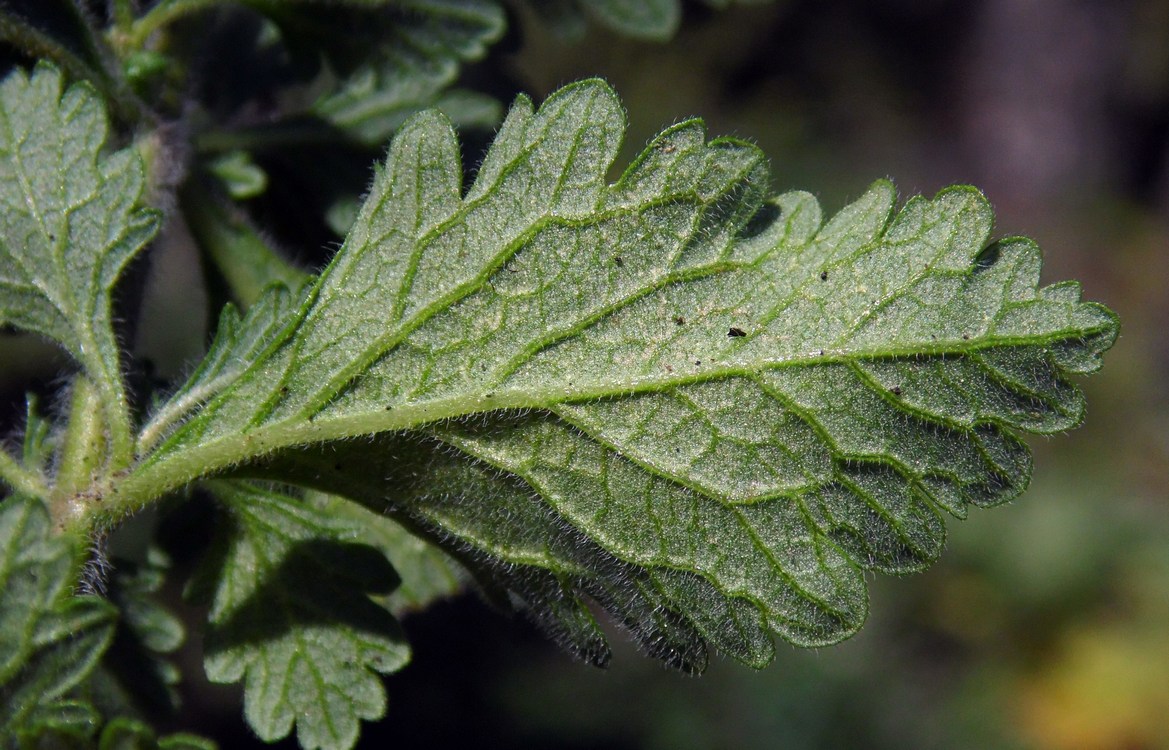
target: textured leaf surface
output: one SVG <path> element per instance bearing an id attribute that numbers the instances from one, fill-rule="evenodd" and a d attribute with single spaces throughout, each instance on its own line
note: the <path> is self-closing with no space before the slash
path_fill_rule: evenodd
<path id="1" fill-rule="evenodd" d="M 44 64 L 29 75 L 17 68 L 0 85 L 0 323 L 38 332 L 59 342 L 88 370 L 92 379 L 107 391 L 120 380 L 118 350 L 111 325 L 110 294 L 123 268 L 156 232 L 158 214 L 138 207 L 144 183 L 141 161 L 132 149 L 103 154 L 108 125 L 100 97 L 85 84 L 64 89 L 60 72 Z"/>
<path id="2" fill-rule="evenodd" d="M 245 716 L 256 733 L 267 742 L 283 738 L 296 726 L 298 740 L 303 748 L 350 748 L 356 740 L 360 721 L 380 718 L 385 712 L 385 694 L 377 673 L 392 673 L 406 664 L 410 653 L 397 622 L 387 610 L 372 601 L 366 593 L 388 594 L 398 582 L 393 570 L 382 554 L 356 541 L 359 532 L 353 524 L 326 516 L 295 498 L 239 483 L 216 482 L 214 489 L 228 515 L 215 551 L 196 582 L 196 593 L 210 602 L 205 664 L 208 678 L 216 682 L 244 682 Z"/>
<path id="3" fill-rule="evenodd" d="M 481 58 L 489 45 L 502 36 L 505 26 L 504 10 L 493 0 L 410 0 L 394 4 L 382 22 L 386 29 L 375 60 L 363 63 L 347 76 L 339 89 L 318 101 L 313 108 L 313 112 L 367 144 L 382 146 L 410 115 L 429 107 L 438 107 L 460 126 L 494 126 L 498 121 L 500 110 L 494 99 L 471 91 L 447 91 L 457 78 L 461 64 Z"/>
<path id="4" fill-rule="evenodd" d="M 11 738 L 28 720 L 43 725 L 55 725 L 64 732 L 66 725 L 78 725 L 77 715 L 90 713 L 76 704 L 57 704 L 58 700 L 86 677 L 111 641 L 115 609 L 96 597 L 72 597 L 69 593 L 75 568 L 67 541 L 50 535 L 50 517 L 40 500 L 10 498 L 0 505 L 0 738 Z"/>
<path id="5" fill-rule="evenodd" d="M 114 680 L 99 687 L 106 707 L 112 703 L 117 692 L 123 703 L 149 715 L 170 715 L 181 703 L 175 686 L 181 681 L 178 667 L 166 657 L 177 650 L 184 640 L 185 632 L 181 621 L 157 599 L 170 565 L 164 554 L 156 549 L 150 549 L 146 559 L 140 563 L 116 559 L 108 587 L 107 597 L 118 609 L 121 615 L 113 642 L 101 666 Z"/>
<path id="6" fill-rule="evenodd" d="M 1031 459 L 1019 433 L 1067 430 L 1083 416 L 1083 398 L 1068 377 L 1094 370 L 1116 334 L 1116 319 L 1106 308 L 1082 301 L 1073 282 L 1038 288 L 1040 252 L 1028 239 L 988 242 L 992 216 L 985 199 L 973 188 L 953 188 L 894 210 L 894 191 L 881 181 L 826 223 L 811 196 L 790 192 L 765 201 L 766 170 L 759 150 L 736 140 L 707 140 L 700 122 L 683 122 L 660 135 L 614 185 L 605 181 L 625 126 L 620 103 L 602 82 L 562 88 L 537 111 L 522 97 L 511 110 L 471 186 L 464 192 L 455 134 L 440 115 L 424 112 L 402 128 L 349 237 L 288 326 L 127 480 L 127 486 L 184 482 L 213 466 L 283 478 L 356 498 L 450 548 L 479 578 L 528 610 L 560 640 L 599 664 L 608 655 L 585 601 L 590 598 L 616 614 L 651 652 L 684 669 L 702 667 L 706 641 L 753 665 L 771 658 L 770 632 L 802 645 L 830 644 L 856 631 L 868 611 L 863 571 L 919 571 L 939 554 L 944 538 L 943 511 L 961 517 L 970 505 L 992 505 L 1016 496 L 1028 481 Z M 380 433 L 375 443 L 342 439 Z"/>

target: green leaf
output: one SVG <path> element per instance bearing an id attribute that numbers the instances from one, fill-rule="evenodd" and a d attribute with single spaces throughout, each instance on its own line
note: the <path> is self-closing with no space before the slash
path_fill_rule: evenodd
<path id="1" fill-rule="evenodd" d="M 32 750 L 40 748 L 63 750 L 67 748 L 88 749 L 93 747 L 93 736 L 101 722 L 101 717 L 93 707 L 85 703 L 73 701 L 58 701 L 37 706 L 27 715 L 21 728 L 17 734 L 16 746 L 23 750 Z"/>
<path id="2" fill-rule="evenodd" d="M 116 456 L 129 460 L 129 416 L 120 376 L 118 348 L 111 325 L 111 291 L 124 267 L 154 235 L 158 226 L 158 213 L 138 207 L 144 184 L 142 165 L 133 149 L 102 153 L 108 130 L 101 98 L 88 84 L 76 84 L 63 91 L 62 75 L 54 68 L 43 63 L 30 75 L 16 68 L 0 86 L 0 252 L 0 323 L 40 333 L 62 344 L 83 367 L 104 396 Z"/>
<path id="3" fill-rule="evenodd" d="M 215 750 L 217 746 L 214 742 L 191 734 L 179 733 L 159 738 L 152 728 L 138 720 L 121 717 L 109 722 L 102 731 L 98 745 L 98 750 Z"/>
<path id="4" fill-rule="evenodd" d="M 790 192 L 765 201 L 766 169 L 759 150 L 738 140 L 707 140 L 701 122 L 687 121 L 662 132 L 614 185 L 605 181 L 625 127 L 621 105 L 607 85 L 592 80 L 557 91 L 537 112 L 524 97 L 512 108 L 472 185 L 464 193 L 455 135 L 441 115 L 424 112 L 402 127 L 346 242 L 285 327 L 158 448 L 107 502 L 132 506 L 153 493 L 229 467 L 352 497 L 445 545 L 488 585 L 506 593 L 576 652 L 601 664 L 608 654 L 584 601 L 591 598 L 616 613 L 648 650 L 682 669 L 702 668 L 705 641 L 752 665 L 770 659 L 770 633 L 808 647 L 831 643 L 855 633 L 868 612 L 864 571 L 918 571 L 938 556 L 944 540 L 943 511 L 961 518 L 970 505 L 993 505 L 1017 496 L 1030 478 L 1030 456 L 1019 434 L 1067 430 L 1082 419 L 1084 399 L 1069 377 L 1094 370 L 1117 334 L 1117 319 L 1103 306 L 1081 302 L 1074 282 L 1038 288 L 1040 256 L 1033 242 L 1014 238 L 988 244 L 991 208 L 974 188 L 952 188 L 894 211 L 894 189 L 882 181 L 826 223 L 811 195 Z M 375 443 L 348 439 L 377 433 Z"/>
<path id="5" fill-rule="evenodd" d="M 49 514 L 40 500 L 12 498 L 0 505 L 0 738 L 10 738 L 31 720 L 38 724 L 58 723 L 50 714 L 73 726 L 78 710 L 75 704 L 59 704 L 60 711 L 51 707 L 89 674 L 111 641 L 116 610 L 100 598 L 69 595 L 75 568 L 69 543 L 65 539 L 51 536 Z"/>
<path id="6" fill-rule="evenodd" d="M 286 329 L 295 309 L 295 298 L 284 285 L 274 285 L 266 289 L 258 301 L 249 308 L 245 317 L 241 317 L 234 305 L 226 305 L 220 315 L 215 337 L 205 357 L 183 386 L 162 406 L 156 410 L 141 432 L 139 440 L 139 451 L 146 451 L 190 412 L 234 383 L 246 369 L 280 338 L 287 335 Z"/>
<path id="7" fill-rule="evenodd" d="M 113 574 L 110 578 L 108 595 L 121 614 L 119 626 L 101 667 L 112 676 L 111 683 L 100 688 L 107 706 L 116 697 L 121 698 L 123 704 L 151 716 L 168 716 L 179 706 L 179 696 L 175 687 L 180 681 L 179 669 L 165 656 L 176 651 L 185 639 L 185 631 L 181 621 L 156 599 L 170 566 L 169 561 L 161 551 L 151 547 L 145 560 L 140 563 L 115 558 Z"/>
<path id="8" fill-rule="evenodd" d="M 481 59 L 489 45 L 501 37 L 505 28 L 505 17 L 501 6 L 490 0 L 412 0 L 396 4 L 380 23 L 386 30 L 374 61 L 365 61 L 346 77 L 337 90 L 314 103 L 313 112 L 365 144 L 380 146 L 413 114 L 429 107 L 437 107 L 461 127 L 494 127 L 501 113 L 498 103 L 490 97 L 470 91 L 446 91 L 457 79 L 461 63 Z"/>
<path id="9" fill-rule="evenodd" d="M 262 168 L 255 163 L 248 152 L 241 150 L 234 150 L 212 159 L 207 165 L 208 171 L 220 180 L 230 197 L 237 200 L 244 200 L 261 195 L 267 189 L 267 175 Z"/>
<path id="10" fill-rule="evenodd" d="M 436 545 L 412 533 L 392 518 L 380 512 L 373 512 L 345 498 L 323 493 L 311 493 L 305 498 L 316 509 L 330 518 L 352 520 L 359 532 L 361 541 L 383 552 L 402 581 L 385 600 L 386 607 L 396 616 L 423 609 L 437 600 L 452 596 L 460 590 L 466 577 L 465 571 Z M 385 498 L 384 487 L 382 492 L 378 498 Z"/>
<path id="11" fill-rule="evenodd" d="M 299 743 L 305 748 L 349 748 L 357 739 L 360 720 L 380 719 L 385 710 L 385 694 L 377 673 L 391 673 L 406 665 L 410 652 L 397 622 L 387 610 L 370 600 L 366 593 L 389 594 L 398 581 L 384 555 L 356 541 L 360 530 L 348 521 L 330 518 L 295 498 L 241 483 L 215 482 L 212 489 L 222 501 L 227 515 L 214 554 L 204 565 L 193 591 L 210 603 L 205 662 L 208 678 L 214 682 L 244 682 L 245 718 L 260 738 L 271 742 L 289 735 L 295 722 Z"/>

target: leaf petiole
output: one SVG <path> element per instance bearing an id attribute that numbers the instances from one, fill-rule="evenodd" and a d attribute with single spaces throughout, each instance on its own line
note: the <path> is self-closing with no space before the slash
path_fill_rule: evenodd
<path id="1" fill-rule="evenodd" d="M 5 450 L 0 450 L 0 480 L 9 485 L 16 493 L 45 499 L 49 493 L 43 477 L 39 472 L 32 471 L 23 466 Z"/>

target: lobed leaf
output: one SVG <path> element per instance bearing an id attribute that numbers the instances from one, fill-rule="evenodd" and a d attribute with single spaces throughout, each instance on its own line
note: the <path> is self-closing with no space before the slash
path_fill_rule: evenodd
<path id="1" fill-rule="evenodd" d="M 470 91 L 448 91 L 457 79 L 461 64 L 482 58 L 488 47 L 502 36 L 505 26 L 504 10 L 494 0 L 410 0 L 392 5 L 378 25 L 384 25 L 386 33 L 379 36 L 378 51 L 372 61 L 365 60 L 344 78 L 339 89 L 323 97 L 313 105 L 313 112 L 366 144 L 381 146 L 414 113 L 430 107 L 437 107 L 462 126 L 491 127 L 499 121 L 500 109 L 495 99 Z"/>
<path id="2" fill-rule="evenodd" d="M 51 535 L 49 514 L 40 500 L 11 496 L 0 505 L 0 736 L 7 743 L 30 724 L 74 734 L 88 725 L 93 713 L 86 705 L 60 700 L 92 671 L 112 638 L 116 609 L 96 597 L 69 595 L 75 566 L 68 541 Z"/>
<path id="3" fill-rule="evenodd" d="M 133 503 L 135 486 L 178 485 L 212 469 L 288 481 L 351 497 L 451 551 L 486 587 L 528 612 L 559 640 L 595 664 L 609 657 L 588 602 L 612 612 L 650 652 L 683 669 L 701 669 L 708 643 L 752 665 L 771 659 L 771 633 L 808 647 L 832 643 L 855 632 L 868 612 L 864 571 L 918 571 L 938 556 L 944 541 L 943 511 L 955 516 L 1017 496 L 1030 476 L 1030 456 L 1020 433 L 1067 430 L 1082 419 L 1084 399 L 1069 377 L 1094 370 L 1116 335 L 1116 317 L 1100 305 L 1081 302 L 1075 283 L 1038 287 L 1040 256 L 1034 242 L 1015 238 L 987 244 L 993 215 L 981 193 L 961 186 L 895 210 L 892 185 L 881 181 L 827 222 L 809 195 L 790 192 L 765 200 L 767 169 L 757 148 L 728 138 L 707 141 L 701 122 L 687 121 L 664 131 L 613 185 L 605 180 L 625 128 L 621 105 L 606 84 L 592 80 L 561 89 L 536 110 L 524 97 L 510 110 L 473 183 L 464 191 L 456 137 L 442 116 L 424 112 L 402 127 L 346 242 L 292 317 L 126 480 L 124 503 Z"/>
<path id="4" fill-rule="evenodd" d="M 326 516 L 293 498 L 242 483 L 215 482 L 212 489 L 223 502 L 227 516 L 213 555 L 205 562 L 192 591 L 211 605 L 205 645 L 205 669 L 212 682 L 244 682 L 245 718 L 260 738 L 271 742 L 289 735 L 295 723 L 298 740 L 303 748 L 349 748 L 356 742 L 360 720 L 379 719 L 385 712 L 385 693 L 377 674 L 395 672 L 407 663 L 410 653 L 398 624 L 389 612 L 369 599 L 367 593 L 388 594 L 398 581 L 385 556 L 355 540 L 359 531 L 353 524 Z"/>
<path id="5" fill-rule="evenodd" d="M 104 153 L 108 122 L 99 95 L 85 83 L 64 89 L 60 71 L 43 63 L 30 75 L 16 68 L 0 85 L 0 323 L 36 332 L 59 342 L 77 360 L 112 403 L 109 419 L 115 430 L 115 443 L 128 436 L 126 408 L 121 390 L 118 348 L 111 326 L 111 291 L 123 269 L 154 235 L 160 222 L 157 212 L 138 207 L 144 187 L 142 164 L 133 149 Z M 127 445 L 117 445 L 116 450 L 127 451 Z"/>

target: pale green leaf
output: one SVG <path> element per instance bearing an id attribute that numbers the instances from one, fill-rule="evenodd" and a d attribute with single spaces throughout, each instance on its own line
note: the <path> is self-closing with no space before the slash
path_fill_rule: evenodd
<path id="1" fill-rule="evenodd" d="M 110 722 L 104 727 L 97 745 L 97 750 L 216 750 L 216 743 L 201 737 L 185 733 L 174 734 L 160 738 L 152 728 L 139 720 L 121 717 Z"/>
<path id="2" fill-rule="evenodd" d="M 92 689 L 101 696 L 107 712 L 116 699 L 120 705 L 150 715 L 168 715 L 178 707 L 180 700 L 176 687 L 180 680 L 179 669 L 167 656 L 177 650 L 185 638 L 183 623 L 157 599 L 170 566 L 169 561 L 161 551 L 151 548 L 143 562 L 115 559 L 108 586 L 108 598 L 118 609 L 121 615 L 113 642 L 102 663 L 102 668 L 110 679 Z"/>
<path id="3" fill-rule="evenodd" d="M 139 207 L 144 181 L 141 161 L 132 149 L 104 152 L 108 124 L 101 99 L 91 87 L 82 83 L 64 89 L 60 72 L 44 63 L 30 75 L 18 67 L 0 83 L 0 323 L 40 333 L 60 343 L 81 363 L 107 400 L 115 450 L 128 454 L 128 420 L 120 376 L 118 348 L 111 325 L 111 291 L 123 269 L 157 231 L 159 214 Z"/>
<path id="4" fill-rule="evenodd" d="M 384 714 L 386 698 L 378 673 L 396 672 L 409 660 L 409 649 L 397 622 L 388 611 L 371 600 L 367 594 L 389 594 L 398 579 L 384 555 L 359 542 L 359 530 L 352 522 L 328 517 L 294 497 L 240 483 L 216 482 L 212 489 L 223 502 L 225 516 L 218 541 L 195 586 L 196 594 L 210 603 L 209 626 L 205 642 L 205 665 L 208 678 L 215 682 L 243 682 L 245 716 L 252 729 L 266 742 L 283 738 L 295 728 L 302 748 L 349 748 L 356 741 L 360 721 L 378 719 Z"/>
<path id="5" fill-rule="evenodd" d="M 69 542 L 51 535 L 49 514 L 40 500 L 11 498 L 0 505 L 0 738 L 13 737 L 30 718 L 41 724 L 52 719 L 51 713 L 77 716 L 77 710 L 63 703 L 60 713 L 47 708 L 86 678 L 111 641 L 116 610 L 107 603 L 95 597 L 69 595 L 75 568 Z"/>
<path id="6" fill-rule="evenodd" d="M 21 728 L 17 733 L 16 746 L 22 750 L 38 750 L 42 748 L 88 750 L 93 747 L 93 737 L 101 722 L 101 717 L 93 706 L 83 702 L 64 700 L 55 702 L 46 702 L 35 707 L 26 717 Z"/>
<path id="7" fill-rule="evenodd" d="M 401 129 L 346 242 L 288 322 L 148 459 L 109 502 L 131 504 L 149 487 L 174 486 L 228 467 L 348 496 L 447 546 L 486 586 L 505 593 L 580 655 L 602 663 L 608 654 L 585 601 L 594 600 L 616 615 L 649 651 L 684 669 L 701 668 L 707 642 L 752 665 L 771 658 L 770 633 L 808 646 L 832 643 L 856 631 L 868 611 L 863 571 L 909 572 L 937 558 L 945 538 L 941 511 L 961 517 L 970 505 L 994 505 L 1018 495 L 1030 477 L 1030 456 L 1019 434 L 1070 429 L 1083 417 L 1083 397 L 1068 377 L 1094 370 L 1117 333 L 1109 310 L 1080 300 L 1077 284 L 1037 287 L 1040 257 L 1033 242 L 1015 238 L 988 245 L 992 211 L 977 190 L 960 186 L 895 210 L 892 186 L 881 181 L 826 223 L 810 195 L 792 192 L 764 201 L 767 173 L 760 151 L 740 141 L 707 140 L 701 122 L 686 121 L 662 133 L 613 185 L 605 181 L 624 131 L 624 111 L 607 85 L 593 81 L 566 87 L 536 110 L 522 97 L 507 116 L 472 185 L 463 191 L 457 142 L 449 124 L 437 113 L 421 113 Z M 376 442 L 346 440 L 376 433 Z"/>
<path id="8" fill-rule="evenodd" d="M 402 581 L 385 600 L 386 607 L 397 616 L 423 609 L 437 600 L 449 597 L 459 592 L 466 577 L 466 572 L 434 543 L 430 542 L 407 530 L 400 523 L 384 513 L 373 512 L 344 498 L 324 493 L 309 493 L 305 498 L 313 507 L 330 518 L 350 518 L 359 532 L 359 539 L 384 553 Z M 385 498 L 384 489 L 379 498 Z"/>
<path id="9" fill-rule="evenodd" d="M 306 19 L 320 18 L 323 29 L 343 30 L 344 35 L 328 45 L 328 56 L 342 66 L 354 50 L 354 39 L 368 39 L 370 44 L 361 46 L 362 58 L 352 70 L 347 70 L 337 89 L 320 98 L 312 107 L 312 112 L 362 142 L 381 147 L 411 114 L 435 106 L 463 126 L 492 127 L 499 121 L 500 107 L 494 99 L 471 91 L 448 91 L 456 81 L 462 64 L 483 58 L 489 45 L 500 39 L 506 27 L 504 10 L 493 0 L 404 0 L 375 11 L 357 11 L 339 15 L 335 9 L 306 13 Z"/>

